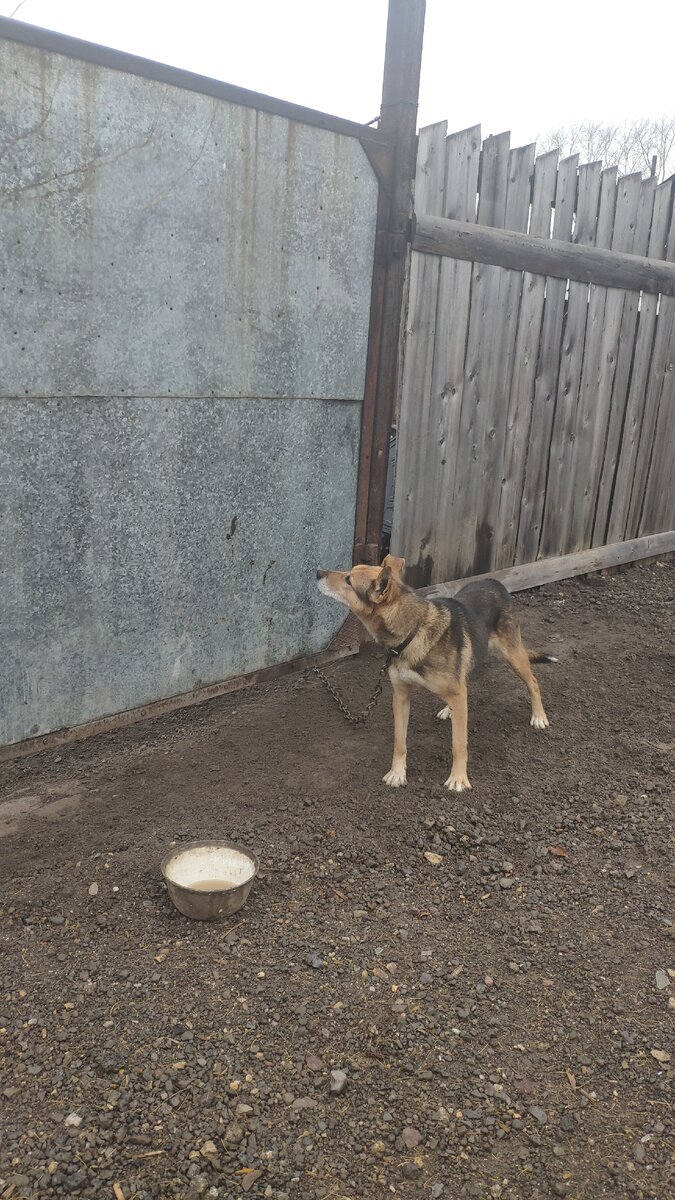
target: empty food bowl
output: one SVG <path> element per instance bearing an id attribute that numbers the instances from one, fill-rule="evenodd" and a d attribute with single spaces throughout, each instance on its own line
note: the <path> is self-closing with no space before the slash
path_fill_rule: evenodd
<path id="1" fill-rule="evenodd" d="M 214 920 L 231 916 L 241 908 L 247 899 L 259 868 L 259 863 L 255 854 L 239 844 L 228 841 L 195 841 L 173 848 L 162 861 L 161 872 L 174 905 L 184 916 L 199 920 Z"/>

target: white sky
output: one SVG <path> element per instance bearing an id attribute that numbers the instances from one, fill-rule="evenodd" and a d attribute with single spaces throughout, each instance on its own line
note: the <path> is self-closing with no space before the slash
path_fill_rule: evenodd
<path id="1" fill-rule="evenodd" d="M 651 0 L 636 9 L 621 0 L 563 0 L 555 5 L 544 0 L 483 0 L 482 5 L 443 0 L 428 0 L 419 118 L 421 125 L 447 118 L 450 131 L 481 122 L 483 135 L 511 129 L 513 145 L 536 139 L 538 133 L 586 119 L 615 122 L 638 117 L 656 117 L 675 110 L 675 3 L 671 0 Z M 387 0 L 188 0 L 181 4 L 167 0 L 24 0 L 16 18 L 367 123 L 378 114 L 386 23 Z M 10 16 L 20 0 L 0 0 L 0 14 Z"/>

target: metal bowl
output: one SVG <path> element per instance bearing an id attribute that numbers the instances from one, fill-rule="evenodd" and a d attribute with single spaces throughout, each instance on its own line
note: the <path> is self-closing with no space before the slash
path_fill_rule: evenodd
<path id="1" fill-rule="evenodd" d="M 212 840 L 190 842 L 172 849 L 162 861 L 161 872 L 174 905 L 186 917 L 199 920 L 214 920 L 229 917 L 238 911 L 245 903 L 259 869 L 259 861 L 255 854 L 239 844 L 229 841 Z"/>

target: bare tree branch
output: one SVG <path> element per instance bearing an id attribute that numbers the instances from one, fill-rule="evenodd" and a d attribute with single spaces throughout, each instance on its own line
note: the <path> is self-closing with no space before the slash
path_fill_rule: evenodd
<path id="1" fill-rule="evenodd" d="M 557 148 L 565 156 L 578 153 L 583 162 L 602 161 L 605 166 L 616 166 L 621 174 L 640 173 L 644 175 L 651 174 L 653 156 L 657 161 L 656 171 L 660 182 L 675 172 L 675 113 L 655 118 L 641 118 L 619 125 L 588 121 L 551 130 L 536 138 L 538 150 L 543 153 Z"/>

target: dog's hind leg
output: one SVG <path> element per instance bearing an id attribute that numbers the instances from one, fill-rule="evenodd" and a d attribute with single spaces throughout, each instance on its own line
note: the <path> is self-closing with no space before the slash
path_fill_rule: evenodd
<path id="1" fill-rule="evenodd" d="M 451 790 L 459 792 L 471 788 L 467 773 L 468 747 L 468 703 L 466 683 L 462 683 L 457 686 L 457 691 L 447 697 L 450 716 L 452 723 L 452 767 L 450 776 L 445 782 L 445 787 Z"/>
<path id="2" fill-rule="evenodd" d="M 407 781 L 407 731 L 409 716 L 411 687 L 402 681 L 396 668 L 392 668 L 389 673 L 393 691 L 394 745 L 391 770 L 383 777 L 383 782 L 389 786 L 396 787 L 405 785 Z"/>
<path id="3" fill-rule="evenodd" d="M 489 643 L 502 654 L 508 664 L 525 684 L 529 692 L 531 700 L 531 715 L 530 724 L 537 729 L 543 729 L 549 726 L 549 721 L 543 706 L 538 682 L 532 671 L 529 653 L 523 644 L 519 627 L 515 621 L 507 617 L 500 621 Z"/>

